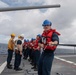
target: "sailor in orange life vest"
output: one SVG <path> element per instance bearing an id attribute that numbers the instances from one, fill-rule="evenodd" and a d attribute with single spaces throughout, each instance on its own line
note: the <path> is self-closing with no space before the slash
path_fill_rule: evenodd
<path id="1" fill-rule="evenodd" d="M 57 46 L 59 43 L 59 39 L 58 35 L 60 35 L 60 33 L 59 33 L 54 29 L 51 28 L 52 23 L 48 20 L 45 20 L 42 25 L 44 30 L 42 34 L 42 37 L 39 41 L 39 45 L 42 49 L 43 48 L 44 51 L 43 52 L 39 60 L 38 67 L 38 75 L 50 75 L 52 66 L 52 64 L 54 57 L 54 51 L 55 51 Z"/>

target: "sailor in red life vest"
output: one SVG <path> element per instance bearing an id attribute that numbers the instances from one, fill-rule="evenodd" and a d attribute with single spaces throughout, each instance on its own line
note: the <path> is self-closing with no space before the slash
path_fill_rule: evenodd
<path id="1" fill-rule="evenodd" d="M 26 53 L 27 45 L 27 41 L 28 40 L 24 39 L 23 48 L 23 59 L 26 59 Z"/>
<path id="2" fill-rule="evenodd" d="M 30 52 L 29 45 L 29 40 L 27 38 L 26 49 L 26 58 L 25 58 L 26 60 L 29 56 L 29 50 Z"/>
<path id="3" fill-rule="evenodd" d="M 34 48 L 33 50 L 34 44 L 36 39 L 34 38 L 32 38 L 30 44 L 31 52 L 30 56 L 31 60 L 31 63 L 29 64 L 34 65 Z"/>
<path id="4" fill-rule="evenodd" d="M 36 39 L 34 43 L 33 50 L 34 48 L 34 67 L 31 68 L 35 70 L 33 71 L 37 71 L 38 69 L 38 63 L 40 55 L 40 49 L 38 45 L 38 41 L 40 40 L 41 35 L 39 33 L 36 37 Z"/>
<path id="5" fill-rule="evenodd" d="M 42 34 L 41 40 L 39 41 L 39 45 L 42 49 L 43 48 L 44 51 L 43 52 L 41 56 L 40 57 L 38 67 L 38 75 L 50 75 L 52 66 L 52 64 L 54 57 L 54 51 L 55 51 L 57 46 L 59 43 L 59 39 L 58 35 L 60 35 L 56 30 L 51 28 L 52 23 L 48 20 L 45 20 L 42 25 L 44 30 Z"/>

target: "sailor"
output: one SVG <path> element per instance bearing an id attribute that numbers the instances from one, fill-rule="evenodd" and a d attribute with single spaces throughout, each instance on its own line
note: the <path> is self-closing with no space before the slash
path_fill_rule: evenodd
<path id="1" fill-rule="evenodd" d="M 41 39 L 39 42 L 39 46 L 42 48 L 43 48 L 44 51 L 43 52 L 40 57 L 38 65 L 38 75 L 50 75 L 52 66 L 52 64 L 54 57 L 54 51 L 55 51 L 57 46 L 59 43 L 59 39 L 58 35 L 60 35 L 56 30 L 51 28 L 52 23 L 48 20 L 44 20 L 43 24 L 42 25 L 44 30 L 43 31 Z"/>
<path id="2" fill-rule="evenodd" d="M 8 42 L 8 50 L 7 63 L 7 68 L 12 69 L 12 64 L 10 64 L 13 56 L 14 49 L 15 41 L 14 43 L 15 34 L 13 33 L 12 32 L 10 40 Z"/>
<path id="3" fill-rule="evenodd" d="M 24 38 L 24 34 L 21 34 L 17 41 L 17 50 L 15 50 L 15 57 L 14 66 L 14 70 L 18 71 L 23 70 L 19 67 L 21 63 L 22 51 L 22 41 Z"/>
<path id="4" fill-rule="evenodd" d="M 23 48 L 23 59 L 28 59 L 26 57 L 26 53 L 27 45 L 27 41 L 28 40 L 24 39 Z"/>
<path id="5" fill-rule="evenodd" d="M 38 45 L 38 41 L 40 40 L 41 36 L 39 33 L 36 37 L 36 40 L 35 40 L 33 48 L 34 52 L 34 67 L 31 68 L 35 70 L 33 71 L 37 71 L 38 69 L 38 63 L 40 55 L 40 49 Z"/>

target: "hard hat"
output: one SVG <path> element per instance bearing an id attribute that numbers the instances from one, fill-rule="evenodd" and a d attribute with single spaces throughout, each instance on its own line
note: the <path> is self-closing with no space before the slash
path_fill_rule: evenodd
<path id="1" fill-rule="evenodd" d="M 34 37 L 33 40 L 36 40 Z"/>
<path id="2" fill-rule="evenodd" d="M 17 37 L 20 38 L 20 35 Z"/>
<path id="3" fill-rule="evenodd" d="M 33 41 L 33 38 L 31 38 L 31 41 Z"/>
<path id="4" fill-rule="evenodd" d="M 21 34 L 20 37 L 24 37 L 24 34 Z"/>
<path id="5" fill-rule="evenodd" d="M 31 41 L 36 40 L 35 38 L 31 38 Z"/>
<path id="6" fill-rule="evenodd" d="M 37 36 L 41 37 L 41 35 L 39 33 Z"/>
<path id="7" fill-rule="evenodd" d="M 52 24 L 49 20 L 45 20 L 42 25 L 43 26 L 51 26 Z"/>
<path id="8" fill-rule="evenodd" d="M 28 40 L 24 39 L 24 43 L 25 42 Z"/>
<path id="9" fill-rule="evenodd" d="M 29 42 L 28 38 L 26 41 Z"/>
<path id="10" fill-rule="evenodd" d="M 15 35 L 16 34 L 12 33 L 11 36 L 15 37 Z"/>

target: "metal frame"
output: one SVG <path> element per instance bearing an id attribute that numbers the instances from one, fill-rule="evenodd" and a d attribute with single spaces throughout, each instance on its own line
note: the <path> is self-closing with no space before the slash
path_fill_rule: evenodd
<path id="1" fill-rule="evenodd" d="M 0 12 L 11 11 L 23 10 L 27 10 L 36 9 L 49 8 L 59 8 L 60 6 L 60 4 L 55 4 L 57 5 L 48 5 L 36 6 L 32 6 L 20 7 L 6 7 L 0 8 Z"/>

